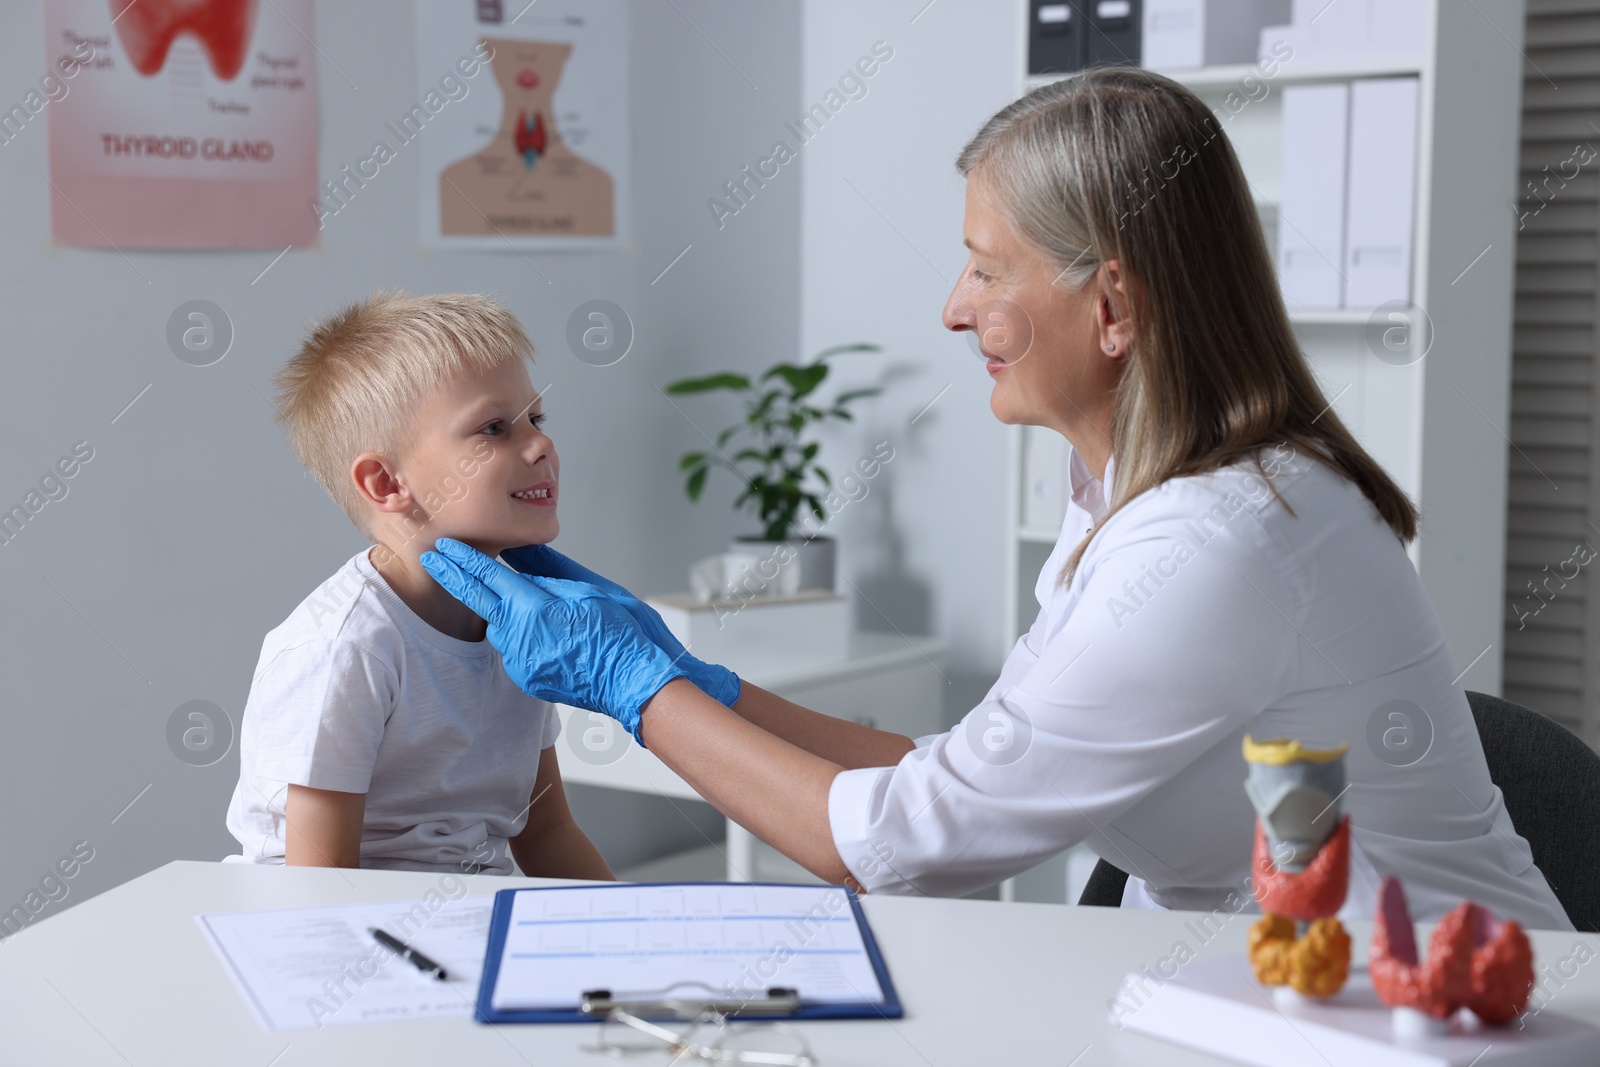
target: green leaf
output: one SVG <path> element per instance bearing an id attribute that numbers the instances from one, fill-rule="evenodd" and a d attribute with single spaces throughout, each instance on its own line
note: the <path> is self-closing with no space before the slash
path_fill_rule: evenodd
<path id="1" fill-rule="evenodd" d="M 753 460 L 757 462 L 765 462 L 766 458 L 763 453 L 753 448 L 747 448 L 738 452 L 732 457 L 734 461 L 749 460 Z"/>
<path id="2" fill-rule="evenodd" d="M 802 453 L 804 461 L 810 461 L 815 457 L 820 448 L 820 442 L 813 442 L 806 445 Z"/>
<path id="3" fill-rule="evenodd" d="M 751 425 L 756 425 L 766 418 L 772 406 L 783 394 L 781 390 L 772 390 L 763 395 L 759 402 L 752 406 L 747 416 L 746 422 Z"/>
<path id="4" fill-rule="evenodd" d="M 800 367 L 789 364 L 777 364 L 762 375 L 762 381 L 774 377 L 780 377 L 790 386 L 791 400 L 798 400 L 810 393 L 826 378 L 829 369 L 823 364 L 816 364 Z"/>
<path id="5" fill-rule="evenodd" d="M 740 427 L 736 425 L 725 429 L 719 433 L 716 443 L 716 447 L 720 449 L 724 447 L 732 436 L 739 431 Z"/>
<path id="6" fill-rule="evenodd" d="M 721 389 L 740 391 L 749 389 L 751 385 L 750 380 L 745 376 L 733 373 L 721 373 L 699 378 L 683 379 L 669 384 L 664 391 L 670 394 L 680 395 L 704 392 Z"/>
<path id="7" fill-rule="evenodd" d="M 828 519 L 821 501 L 815 495 L 807 494 L 806 499 L 810 505 L 813 515 L 819 520 L 824 522 Z"/>
<path id="8" fill-rule="evenodd" d="M 777 377 L 782 377 L 787 381 L 791 375 L 804 369 L 798 365 L 787 363 L 778 363 L 766 370 L 757 381 L 765 381 Z"/>
<path id="9" fill-rule="evenodd" d="M 697 502 L 702 493 L 709 470 L 708 466 L 702 466 L 689 475 L 686 484 L 686 491 L 691 502 Z"/>
<path id="10" fill-rule="evenodd" d="M 679 471 L 686 471 L 693 467 L 704 465 L 705 461 L 705 454 L 702 452 L 693 452 L 685 454 L 680 460 L 679 467 Z"/>
<path id="11" fill-rule="evenodd" d="M 867 388 L 863 389 L 853 390 L 841 394 L 835 398 L 834 404 L 835 410 L 846 404 L 859 399 L 878 395 L 882 393 L 882 388 Z"/>
<path id="12" fill-rule="evenodd" d="M 832 486 L 831 479 L 826 470 L 818 466 L 813 466 L 813 471 L 821 480 L 824 484 L 830 487 Z"/>

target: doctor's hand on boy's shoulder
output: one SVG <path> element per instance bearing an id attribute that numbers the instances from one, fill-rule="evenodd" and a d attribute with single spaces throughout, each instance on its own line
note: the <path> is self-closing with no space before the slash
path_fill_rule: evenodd
<path id="1" fill-rule="evenodd" d="M 583 582 L 598 588 L 624 607 L 654 644 L 672 658 L 698 688 L 731 709 L 740 695 L 741 683 L 735 672 L 719 665 L 706 663 L 690 655 L 655 610 L 624 588 L 544 544 L 535 544 L 503 551 L 499 557 L 521 574 Z"/>

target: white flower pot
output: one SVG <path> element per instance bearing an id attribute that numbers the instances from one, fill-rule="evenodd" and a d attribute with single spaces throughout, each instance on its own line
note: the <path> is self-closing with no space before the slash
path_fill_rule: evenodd
<path id="1" fill-rule="evenodd" d="M 835 591 L 836 542 L 831 537 L 817 537 L 809 539 L 792 539 L 785 542 L 773 542 L 757 536 L 742 536 L 734 538 L 729 551 L 743 555 L 749 555 L 762 560 L 778 559 L 785 568 L 799 569 L 798 588 Z"/>

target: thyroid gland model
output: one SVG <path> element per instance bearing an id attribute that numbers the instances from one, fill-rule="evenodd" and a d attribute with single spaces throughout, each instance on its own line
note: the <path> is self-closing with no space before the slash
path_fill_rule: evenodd
<path id="1" fill-rule="evenodd" d="M 143 76 L 153 76 L 162 70 L 173 41 L 186 32 L 197 38 L 208 57 L 213 72 L 219 80 L 230 81 L 238 75 L 248 54 L 251 32 L 256 16 L 257 0 L 109 0 L 117 36 L 135 69 Z"/>
<path id="2" fill-rule="evenodd" d="M 1258 743 L 1246 736 L 1242 748 L 1250 771 L 1244 787 L 1258 816 L 1251 868 L 1253 890 L 1264 915 L 1248 932 L 1249 958 L 1258 981 L 1265 985 L 1287 987 L 1304 997 L 1327 998 L 1339 992 L 1348 977 L 1351 941 L 1336 915 L 1346 899 L 1349 865 L 1349 818 L 1341 816 L 1340 803 L 1346 782 L 1343 758 L 1349 745 L 1320 750 L 1307 748 L 1294 740 L 1276 740 Z"/>
<path id="3" fill-rule="evenodd" d="M 1398 879 L 1388 875 L 1380 886 L 1369 963 L 1370 978 L 1378 997 L 1395 1011 L 1394 1025 L 1397 1032 L 1442 1033 L 1449 1017 L 1464 1007 L 1488 1025 L 1503 1025 L 1515 1017 L 1527 1004 L 1535 980 L 1530 942 L 1516 921 L 1498 921 L 1487 910 L 1471 902 L 1462 902 L 1439 922 L 1431 936 L 1427 960 L 1421 960 L 1404 891 Z"/>
<path id="4" fill-rule="evenodd" d="M 1313 750 L 1292 739 L 1257 743 L 1247 736 L 1242 749 L 1250 770 L 1244 788 L 1258 816 L 1252 861 L 1253 889 L 1264 916 L 1249 930 L 1248 954 L 1258 982 L 1288 988 L 1306 997 L 1329 998 L 1344 986 L 1350 965 L 1350 938 L 1335 915 L 1345 902 L 1349 874 L 1350 819 L 1339 812 L 1346 785 L 1343 757 L 1349 746 Z M 1395 1034 L 1406 1037 L 1444 1033 L 1450 1017 L 1466 1008 L 1485 1024 L 1504 1025 L 1524 1010 L 1535 979 L 1530 941 L 1516 922 L 1501 921 L 1471 901 L 1461 903 L 1434 927 L 1426 960 L 1421 959 L 1403 887 L 1394 876 L 1386 876 L 1379 891 L 1368 968 L 1374 992 L 1392 1010 Z"/>

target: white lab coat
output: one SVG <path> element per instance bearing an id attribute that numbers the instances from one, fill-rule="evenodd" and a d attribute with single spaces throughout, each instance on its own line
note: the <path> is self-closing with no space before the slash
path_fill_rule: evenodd
<path id="1" fill-rule="evenodd" d="M 1248 461 L 1206 476 L 1171 480 L 1125 507 L 1094 537 L 1069 588 L 1057 581 L 1065 557 L 1105 511 L 1106 491 L 1072 452 L 1071 499 L 1059 539 L 1035 586 L 1041 609 L 983 702 L 947 733 L 923 737 L 896 767 L 844 770 L 830 786 L 829 818 L 838 853 L 863 887 L 877 892 L 958 895 L 992 885 L 1080 842 L 1131 874 L 1124 904 L 1174 908 L 1254 910 L 1247 888 L 1255 815 L 1245 795 L 1241 738 L 1297 738 L 1317 748 L 1350 743 L 1343 809 L 1352 819 L 1351 880 L 1343 917 L 1370 917 L 1381 876 L 1400 876 L 1417 920 L 1436 920 L 1467 897 L 1532 928 L 1572 929 L 1490 781 L 1476 729 L 1438 620 L 1402 545 L 1354 484 L 1313 459 L 1281 445 L 1260 455 L 1291 516 Z"/>

